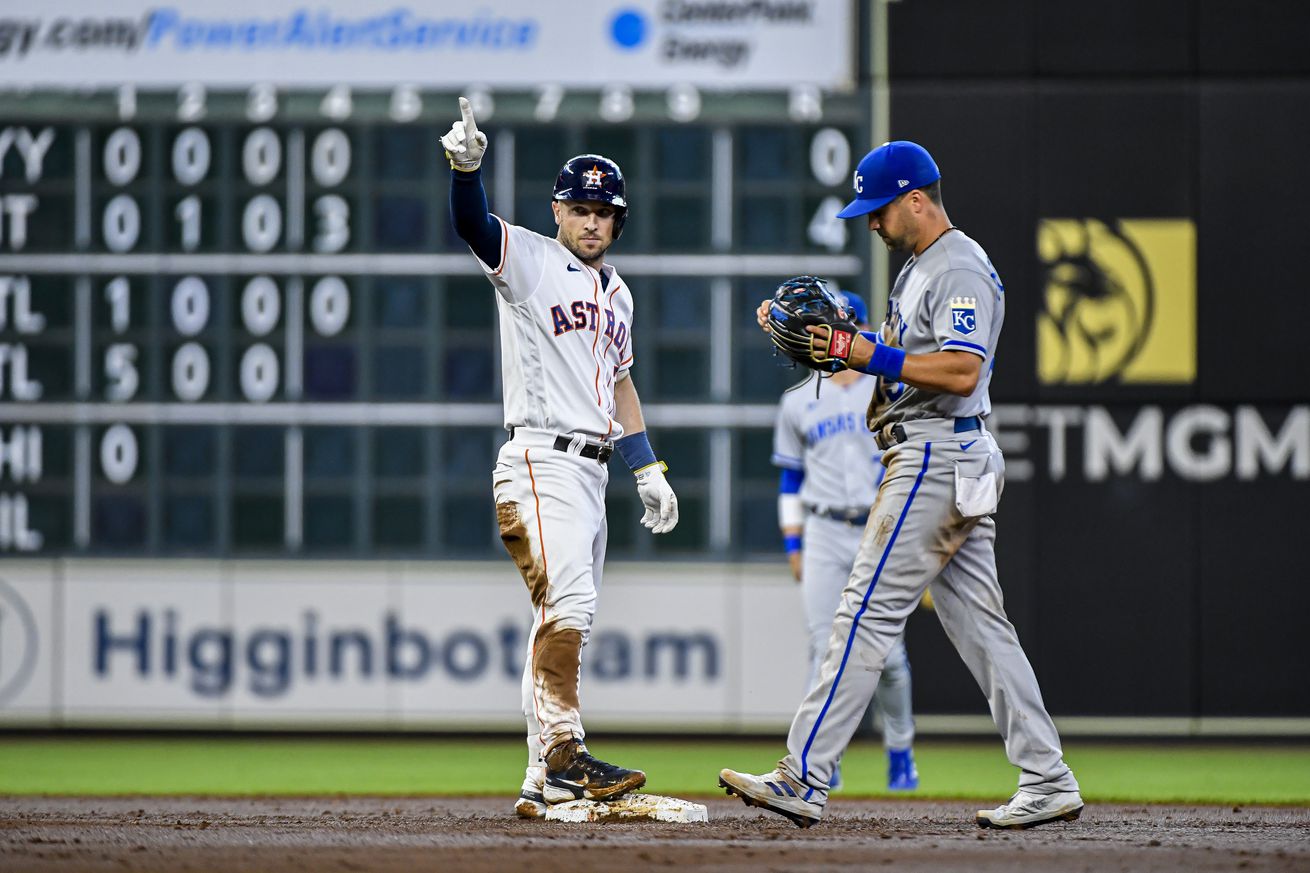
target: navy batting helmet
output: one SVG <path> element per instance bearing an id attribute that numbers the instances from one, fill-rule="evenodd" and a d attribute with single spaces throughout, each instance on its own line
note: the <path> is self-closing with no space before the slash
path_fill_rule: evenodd
<path id="1" fill-rule="evenodd" d="M 613 237 L 616 241 L 621 234 L 627 215 L 627 204 L 625 196 L 625 184 L 621 170 L 615 162 L 597 154 L 582 154 L 569 159 L 561 169 L 554 186 L 553 199 L 557 201 L 580 200 L 589 200 L 607 203 L 616 209 Z"/>

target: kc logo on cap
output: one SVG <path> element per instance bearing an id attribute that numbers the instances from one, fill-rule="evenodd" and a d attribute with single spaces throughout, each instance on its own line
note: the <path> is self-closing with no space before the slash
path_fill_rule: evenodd
<path id="1" fill-rule="evenodd" d="M 879 209 L 907 191 L 927 186 L 940 179 L 940 171 L 929 153 L 921 145 L 908 141 L 895 141 L 886 143 L 870 152 L 861 160 L 854 174 L 854 188 L 856 197 L 839 212 L 837 217 L 845 219 L 859 217 Z"/>

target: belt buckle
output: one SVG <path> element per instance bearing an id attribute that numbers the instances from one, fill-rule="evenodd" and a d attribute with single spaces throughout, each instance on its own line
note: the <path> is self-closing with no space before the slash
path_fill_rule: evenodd
<path id="1" fill-rule="evenodd" d="M 601 463 L 607 463 L 613 452 L 613 445 L 598 439 L 593 440 L 583 433 L 575 432 L 569 442 L 568 451 L 581 457 L 596 460 Z"/>
<path id="2" fill-rule="evenodd" d="M 875 439 L 881 450 L 886 451 L 896 445 L 906 442 L 908 438 L 905 429 L 901 423 L 887 425 L 880 429 Z"/>

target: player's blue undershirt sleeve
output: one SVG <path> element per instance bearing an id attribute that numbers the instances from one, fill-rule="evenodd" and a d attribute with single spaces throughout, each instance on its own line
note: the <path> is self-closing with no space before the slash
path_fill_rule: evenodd
<path id="1" fill-rule="evenodd" d="M 779 484 L 779 494 L 795 494 L 799 493 L 805 474 L 803 470 L 799 469 L 783 468 L 780 473 Z"/>
<path id="2" fill-rule="evenodd" d="M 451 170 L 450 203 L 451 219 L 456 232 L 470 247 L 476 256 L 485 264 L 493 268 L 500 267 L 502 229 L 499 221 L 490 215 L 480 169 L 469 172 Z"/>

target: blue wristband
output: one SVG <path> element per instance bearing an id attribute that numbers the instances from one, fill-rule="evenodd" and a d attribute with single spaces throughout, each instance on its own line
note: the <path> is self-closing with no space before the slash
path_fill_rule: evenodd
<path id="1" fill-rule="evenodd" d="M 877 375 L 895 381 L 901 381 L 901 374 L 906 354 L 904 350 L 885 344 L 876 344 L 869 362 L 865 366 L 852 368 L 861 372 L 872 375 Z"/>
<path id="2" fill-rule="evenodd" d="M 786 535 L 783 540 L 784 548 L 787 553 L 791 554 L 802 550 L 802 535 Z"/>
<path id="3" fill-rule="evenodd" d="M 804 470 L 800 470 L 791 468 L 782 468 L 779 481 L 779 491 L 780 495 L 789 495 L 798 494 L 805 477 Z"/>
<path id="4" fill-rule="evenodd" d="M 657 463 L 657 459 L 645 431 L 620 438 L 616 443 L 616 447 L 630 469 L 635 470 Z"/>

